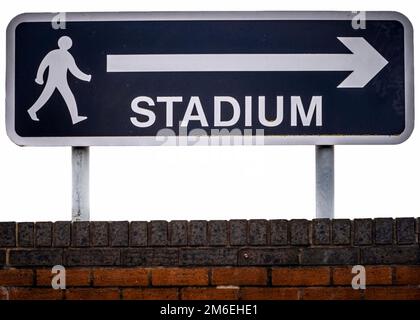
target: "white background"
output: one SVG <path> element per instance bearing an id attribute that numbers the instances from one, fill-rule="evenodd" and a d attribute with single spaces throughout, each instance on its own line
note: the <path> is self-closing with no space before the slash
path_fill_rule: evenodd
<path id="1" fill-rule="evenodd" d="M 91 148 L 91 220 L 146 220 L 262 218 L 313 218 L 315 214 L 315 155 L 313 146 L 272 146 L 248 147 L 239 146 L 235 147 L 145 147 Z M 416 128 L 410 139 L 401 145 L 389 146 L 336 146 L 336 218 L 419 216 L 420 200 L 420 131 Z M 0 109 L 0 221 L 18 221 L 69 220 L 71 216 L 71 154 L 69 148 L 49 148 L 19 147 L 13 144 L 5 133 L 4 104 Z M 415 30 L 420 23 L 420 15 L 416 1 L 375 0 L 363 1 L 298 1 L 199 1 L 195 0 L 111 1 L 100 0 L 78 1 L 46 1 L 21 0 L 17 1 L 1 1 L 0 20 L 0 68 L 1 80 L 0 101 L 5 101 L 5 33 L 8 22 L 16 15 L 23 12 L 112 11 L 127 11 L 292 10 L 390 10 L 402 12 L 411 20 Z M 415 33 L 415 53 L 417 48 L 419 33 Z M 420 61 L 417 53 L 414 61 Z M 415 84 L 420 82 L 416 74 Z"/>

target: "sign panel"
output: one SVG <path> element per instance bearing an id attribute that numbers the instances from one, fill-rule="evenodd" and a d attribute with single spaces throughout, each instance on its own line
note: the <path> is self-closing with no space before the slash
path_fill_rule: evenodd
<path id="1" fill-rule="evenodd" d="M 7 128 L 9 137 L 19 145 L 63 146 L 192 144 L 219 144 L 225 138 L 241 143 L 272 144 L 386 144 L 399 143 L 407 139 L 412 131 L 414 122 L 413 101 L 413 39 L 411 23 L 402 15 L 395 12 L 193 12 L 179 13 L 101 13 L 23 14 L 12 20 L 7 32 Z"/>

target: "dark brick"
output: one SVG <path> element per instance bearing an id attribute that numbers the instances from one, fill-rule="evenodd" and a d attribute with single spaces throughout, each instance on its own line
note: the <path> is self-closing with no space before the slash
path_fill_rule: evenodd
<path id="1" fill-rule="evenodd" d="M 418 218 L 417 219 L 417 231 L 416 229 L 417 237 L 417 244 L 418 242 L 420 246 L 420 217 Z"/>
<path id="2" fill-rule="evenodd" d="M 246 245 L 247 243 L 247 220 L 231 220 L 229 221 L 230 229 L 230 244 L 235 246 Z"/>
<path id="3" fill-rule="evenodd" d="M 6 263 L 6 251 L 4 250 L 0 250 L 0 267 L 4 266 Z"/>
<path id="4" fill-rule="evenodd" d="M 82 249 L 69 249 L 65 250 L 64 254 L 65 264 L 67 266 L 112 266 L 119 265 L 120 261 L 120 249 L 114 248 L 84 248 Z"/>
<path id="5" fill-rule="evenodd" d="M 206 245 L 207 243 L 207 221 L 197 220 L 195 221 L 191 221 L 189 222 L 188 231 L 188 239 L 189 245 L 195 246 Z"/>
<path id="6" fill-rule="evenodd" d="M 122 265 L 129 266 L 172 266 L 178 264 L 178 248 L 138 248 L 136 249 L 123 249 L 122 254 Z"/>
<path id="7" fill-rule="evenodd" d="M 396 221 L 396 228 L 397 240 L 398 244 L 410 244 L 415 243 L 416 230 L 415 219 L 413 218 L 397 218 Z"/>
<path id="8" fill-rule="evenodd" d="M 304 248 L 302 252 L 302 256 L 301 265 L 339 265 L 356 264 L 358 260 L 358 248 L 327 248 Z"/>
<path id="9" fill-rule="evenodd" d="M 149 245 L 152 246 L 166 246 L 168 243 L 168 222 L 166 221 L 151 221 L 149 224 Z"/>
<path id="10" fill-rule="evenodd" d="M 21 247 L 33 247 L 34 245 L 34 223 L 28 222 L 29 223 L 25 222 L 21 223 L 18 223 L 18 246 Z"/>
<path id="11" fill-rule="evenodd" d="M 100 221 L 90 222 L 90 242 L 91 246 L 96 247 L 101 247 L 108 246 L 109 244 L 108 237 L 109 239 L 108 230 L 108 223 L 106 222 Z M 127 233 L 128 235 L 128 230 Z"/>
<path id="12" fill-rule="evenodd" d="M 35 245 L 38 247 L 51 247 L 52 243 L 52 226 L 53 226 L 51 222 L 37 222 L 35 225 Z"/>
<path id="13" fill-rule="evenodd" d="M 115 222 L 111 222 L 109 225 L 110 229 L 110 245 L 115 247 L 128 246 L 129 238 L 129 223 L 126 221 L 119 221 Z"/>
<path id="14" fill-rule="evenodd" d="M 282 220 L 278 219 L 280 220 L 271 220 L 270 223 L 271 243 L 273 245 L 287 245 L 287 220 Z"/>
<path id="15" fill-rule="evenodd" d="M 208 248 L 198 249 L 190 248 L 192 249 L 185 248 L 187 249 L 181 249 L 179 257 L 179 261 L 180 265 L 237 265 L 237 249 L 229 248 Z"/>
<path id="16" fill-rule="evenodd" d="M 373 224 L 371 219 L 355 219 L 354 222 L 354 244 L 357 245 L 367 245 L 372 244 L 372 228 Z"/>
<path id="17" fill-rule="evenodd" d="M 375 243 L 378 244 L 392 244 L 393 240 L 393 219 L 391 218 L 378 218 L 374 220 L 375 230 Z"/>
<path id="18" fill-rule="evenodd" d="M 291 220 L 289 225 L 290 227 L 290 241 L 291 245 L 308 245 L 309 243 L 309 223 L 307 220 L 299 219 L 293 219 L 295 220 Z"/>
<path id="19" fill-rule="evenodd" d="M 66 247 L 70 246 L 71 242 L 71 222 L 63 221 L 59 221 L 54 223 L 53 228 L 53 245 L 56 247 Z"/>
<path id="20" fill-rule="evenodd" d="M 252 245 L 266 245 L 267 243 L 267 228 L 268 224 L 266 220 L 250 220 L 249 223 L 249 244 Z"/>
<path id="21" fill-rule="evenodd" d="M 187 245 L 188 239 L 188 222 L 186 221 L 171 221 L 169 224 L 169 231 L 170 245 L 175 246 L 182 246 Z"/>
<path id="22" fill-rule="evenodd" d="M 208 223 L 209 239 L 209 244 L 212 245 L 216 246 L 227 245 L 227 222 L 222 220 L 218 220 L 220 221 L 211 221 Z"/>
<path id="23" fill-rule="evenodd" d="M 331 224 L 331 220 L 329 219 L 314 219 L 312 223 L 312 231 L 313 229 L 312 236 L 313 244 L 318 245 L 327 245 L 331 243 L 330 238 L 331 234 L 330 230 Z"/>
<path id="24" fill-rule="evenodd" d="M 0 222 L 0 247 L 15 247 L 16 245 L 16 226 L 15 222 Z"/>
<path id="25" fill-rule="evenodd" d="M 382 246 L 380 247 L 372 247 L 362 248 L 361 255 L 361 263 L 364 264 L 420 264 L 420 248 L 417 246 Z"/>
<path id="26" fill-rule="evenodd" d="M 73 222 L 72 227 L 72 245 L 75 247 L 88 247 L 89 245 L 89 222 L 85 221 L 79 221 L 77 222 Z"/>
<path id="27" fill-rule="evenodd" d="M 296 248 L 268 248 L 266 249 L 243 249 L 239 251 L 239 255 L 238 262 L 239 265 L 296 265 L 299 263 L 298 258 L 299 250 Z"/>
<path id="28" fill-rule="evenodd" d="M 135 221 L 130 223 L 130 246 L 136 247 L 141 246 L 147 246 L 147 222 L 143 221 Z"/>
<path id="29" fill-rule="evenodd" d="M 11 250 L 9 253 L 9 264 L 12 266 L 23 266 L 27 267 L 32 266 L 52 266 L 62 264 L 62 249 L 18 249 L 16 250 Z"/>
<path id="30" fill-rule="evenodd" d="M 332 243 L 336 245 L 346 245 L 350 244 L 351 240 L 351 224 L 350 220 L 344 219 L 336 219 L 338 220 L 333 220 L 332 225 Z"/>

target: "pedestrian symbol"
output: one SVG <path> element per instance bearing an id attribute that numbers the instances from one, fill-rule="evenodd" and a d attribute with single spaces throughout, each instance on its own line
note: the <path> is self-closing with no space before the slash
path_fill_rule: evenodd
<path id="1" fill-rule="evenodd" d="M 48 67 L 48 76 L 46 84 L 41 94 L 34 104 L 28 110 L 29 115 L 33 121 L 40 121 L 36 113 L 46 104 L 56 89 L 62 96 L 70 113 L 73 125 L 87 119 L 87 117 L 79 115 L 75 98 L 68 84 L 67 77 L 67 70 L 76 77 L 81 80 L 90 82 L 91 78 L 91 75 L 86 74 L 78 68 L 73 57 L 68 51 L 72 45 L 72 39 L 67 36 L 62 36 L 58 41 L 58 47 L 60 48 L 51 51 L 44 57 L 38 69 L 35 81 L 38 85 L 43 85 L 44 81 L 44 73 Z"/>

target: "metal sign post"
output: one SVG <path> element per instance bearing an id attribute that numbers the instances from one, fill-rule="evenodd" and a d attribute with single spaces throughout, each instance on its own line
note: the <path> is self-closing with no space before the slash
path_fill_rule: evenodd
<path id="1" fill-rule="evenodd" d="M 90 217 L 89 190 L 89 147 L 72 147 L 72 221 L 88 221 Z"/>
<path id="2" fill-rule="evenodd" d="M 328 146 L 316 146 L 315 152 L 316 154 L 316 218 L 334 218 L 334 145 Z"/>

